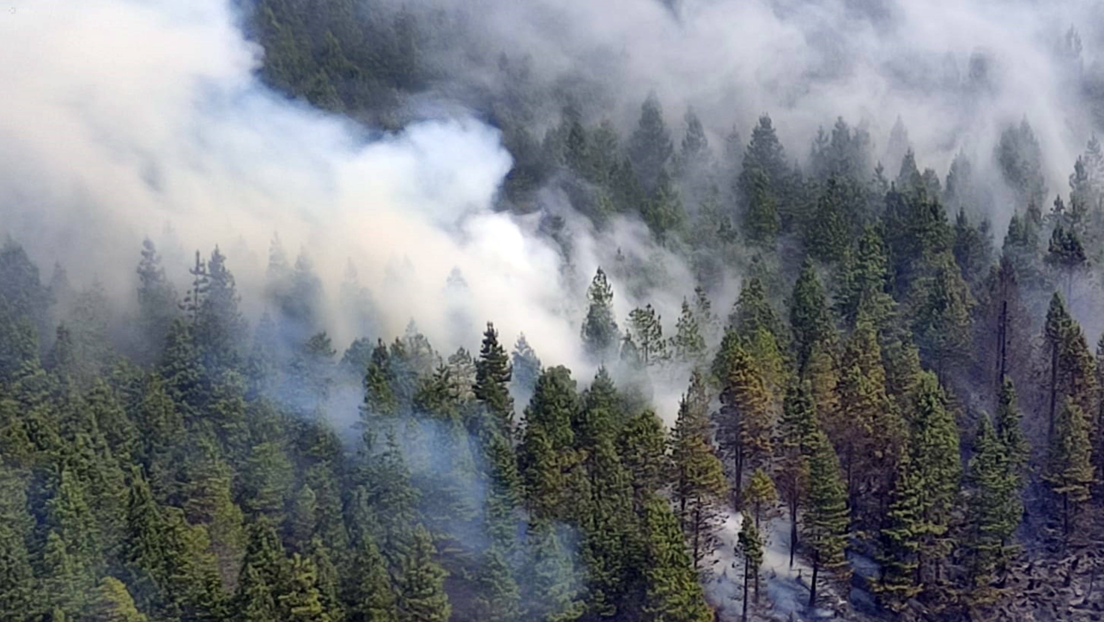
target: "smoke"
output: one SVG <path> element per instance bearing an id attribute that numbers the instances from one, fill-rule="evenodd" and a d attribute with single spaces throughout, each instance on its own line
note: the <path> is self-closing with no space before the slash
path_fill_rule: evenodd
<path id="1" fill-rule="evenodd" d="M 1098 5 L 1079 1 L 1039 4 L 1031 1 L 799 0 L 686 0 L 676 3 L 642 0 L 598 4 L 584 0 L 538 0 L 522 3 L 499 0 L 477 0 L 460 6 L 438 0 L 415 2 L 459 16 L 451 26 L 463 33 L 446 41 L 445 75 L 500 90 L 502 75 L 484 66 L 472 67 L 472 59 L 486 59 L 488 66 L 502 52 L 528 63 L 533 79 L 549 88 L 547 114 L 556 114 L 566 98 L 594 117 L 611 117 L 628 131 L 646 94 L 653 90 L 667 107 L 668 122 L 677 121 L 688 106 L 701 115 L 716 147 L 734 126 L 746 137 L 758 114 L 771 113 L 791 158 L 803 160 L 819 125 L 829 129 L 838 116 L 871 131 L 876 159 L 887 155 L 890 131 L 899 116 L 905 123 L 920 163 L 945 175 L 954 156 L 963 151 L 983 173 L 991 166 L 993 148 L 1003 128 L 1028 118 L 1041 144 L 1052 190 L 1065 190 L 1065 179 L 1093 128 L 1092 109 L 1083 98 L 1087 81 L 1099 72 L 1096 53 L 1103 36 Z M 900 157 L 882 161 L 891 176 L 896 175 Z M 455 53 L 454 46 L 467 46 L 464 54 Z"/>
<path id="2" fill-rule="evenodd" d="M 524 329 L 547 361 L 579 361 L 577 328 L 570 315 L 578 283 L 564 281 L 559 250 L 535 233 L 537 222 L 491 211 L 494 197 L 512 162 L 495 129 L 464 116 L 416 123 L 395 135 L 373 135 L 338 117 L 322 114 L 270 92 L 253 77 L 261 52 L 241 36 L 228 3 L 222 0 L 130 2 L 125 0 L 93 0 L 78 7 L 50 0 L 20 6 L 0 22 L 0 76 L 10 92 L 0 105 L 0 190 L 3 230 L 24 243 L 45 266 L 59 259 L 79 282 L 99 277 L 116 301 L 132 299 L 138 244 L 145 235 L 160 243 L 171 275 L 186 278 L 184 261 L 174 263 L 173 248 L 233 247 L 229 259 L 246 303 L 261 300 L 267 247 L 275 231 L 289 250 L 303 249 L 325 282 L 327 295 L 336 297 L 349 260 L 381 308 L 383 336 L 399 334 L 411 317 L 439 345 L 456 345 L 450 311 L 440 302 L 451 274 L 463 275 L 464 291 L 450 295 L 451 306 L 463 307 L 462 317 L 494 320 L 508 340 Z M 327 325 L 346 341 L 360 335 L 343 330 L 341 313 L 331 304 Z M 476 323 L 466 335 L 470 347 L 482 328 Z M 578 264 L 581 275 L 596 268 L 593 260 Z"/>
<path id="3" fill-rule="evenodd" d="M 657 92 L 670 125 L 691 105 L 703 118 L 715 150 L 734 126 L 745 136 L 757 115 L 770 111 L 792 158 L 803 159 L 815 128 L 839 115 L 870 130 L 876 159 L 887 152 L 890 127 L 901 116 L 921 164 L 945 172 L 956 152 L 970 155 L 978 180 L 997 186 L 991 153 L 1002 129 L 1027 117 L 1040 141 L 1051 189 L 1064 189 L 1064 180 L 1093 123 L 1081 92 L 1096 63 L 1093 50 L 1104 37 L 1097 10 L 1088 3 L 863 1 L 715 0 L 595 2 L 478 0 L 460 5 L 433 0 L 406 4 L 415 13 L 447 15 L 424 52 L 437 69 L 430 90 L 407 102 L 406 117 L 424 115 L 393 135 L 374 131 L 274 94 L 255 78 L 262 50 L 245 39 L 227 0 L 90 0 L 77 7 L 55 0 L 17 3 L 0 22 L 0 78 L 7 87 L 0 109 L 0 230 L 14 235 L 45 266 L 59 259 L 77 282 L 101 281 L 112 301 L 132 300 L 138 244 L 144 235 L 159 243 L 171 275 L 183 281 L 188 253 L 222 244 L 251 315 L 262 312 L 266 249 L 277 231 L 287 249 L 307 254 L 324 283 L 323 322 L 341 345 L 360 335 L 355 314 L 338 303 L 341 279 L 350 262 L 379 309 L 379 335 L 398 335 L 412 317 L 438 348 L 473 347 L 484 320 L 493 320 L 507 343 L 524 331 L 546 364 L 568 364 L 584 382 L 594 370 L 580 353 L 578 332 L 586 284 L 599 264 L 615 275 L 616 315 L 623 322 L 632 306 L 651 302 L 672 331 L 682 298 L 692 294 L 693 272 L 677 252 L 655 246 L 638 220 L 615 219 L 599 233 L 554 191 L 541 198 L 543 213 L 563 217 L 570 253 L 541 231 L 541 213 L 521 217 L 493 210 L 511 161 L 495 129 L 477 120 L 475 92 L 504 88 L 497 56 L 527 59 L 536 90 L 557 95 L 537 104 L 536 127 L 558 123 L 560 105 L 572 99 L 590 119 L 609 117 L 628 132 L 647 92 Z M 999 192 L 992 213 L 998 233 L 1014 206 Z M 714 308 L 723 315 L 739 280 L 729 274 Z M 672 417 L 678 388 L 657 397 Z M 1080 43 L 1066 35 L 1071 23 L 1082 28 Z M 449 106 L 419 106 L 433 98 Z M 892 177 L 898 163 L 884 162 Z"/>

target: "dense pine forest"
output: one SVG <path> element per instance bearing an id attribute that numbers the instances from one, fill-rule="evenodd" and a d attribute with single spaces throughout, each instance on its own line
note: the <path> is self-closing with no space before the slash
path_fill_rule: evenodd
<path id="1" fill-rule="evenodd" d="M 416 301 L 447 319 L 387 316 L 389 289 L 361 284 L 352 257 L 346 274 L 326 274 L 305 250 L 288 253 L 275 218 L 261 276 L 235 279 L 236 263 L 255 265 L 257 251 L 233 236 L 185 251 L 170 226 L 130 236 L 126 270 L 92 255 L 78 260 L 36 237 L 46 225 L 0 206 L 0 620 L 128 622 L 411 622 L 811 620 L 1103 620 L 1104 549 L 1104 150 L 1092 130 L 1076 137 L 1083 150 L 1072 162 L 1053 162 L 1026 116 L 1007 120 L 980 160 L 960 149 L 943 172 L 926 166 L 900 116 L 886 138 L 827 110 L 822 129 L 783 145 L 786 111 L 720 123 L 652 90 L 633 94 L 628 121 L 616 114 L 627 97 L 582 70 L 547 79 L 522 50 L 489 49 L 471 15 L 431 3 L 259 0 L 234 4 L 240 28 L 259 52 L 255 73 L 282 104 L 342 117 L 374 139 L 457 107 L 495 129 L 512 162 L 493 195 L 493 214 L 527 223 L 563 262 L 549 279 L 587 283 L 549 314 L 570 327 L 569 359 L 538 352 L 544 315 L 528 333 L 499 331 L 496 317 L 471 317 L 457 304 L 484 275 L 452 268 L 440 298 Z M 1078 87 L 1092 111 L 1097 89 L 1090 71 Z M 1070 28 L 1060 54 L 1081 53 L 1081 38 Z M 971 92 L 983 71 L 973 64 L 960 89 Z M 148 184 L 168 193 L 151 164 Z M 362 243 L 379 244 L 388 231 L 373 231 Z M 389 266 L 391 284 L 409 273 Z"/>

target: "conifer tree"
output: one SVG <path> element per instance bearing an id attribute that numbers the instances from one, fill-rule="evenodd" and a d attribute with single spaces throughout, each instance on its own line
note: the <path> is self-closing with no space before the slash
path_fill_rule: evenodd
<path id="1" fill-rule="evenodd" d="M 762 518 L 770 518 L 772 506 L 777 499 L 777 493 L 773 481 L 764 469 L 760 467 L 753 472 L 743 495 L 744 502 L 749 506 L 757 528 Z"/>
<path id="2" fill-rule="evenodd" d="M 708 417 L 709 400 L 703 378 L 697 371 L 693 373 L 687 395 L 682 396 L 677 420 L 671 434 L 671 461 L 674 471 L 673 499 L 682 528 L 687 538 L 695 571 L 699 570 L 702 559 L 714 551 L 718 543 L 715 532 L 720 521 L 722 500 L 727 491 L 722 466 L 713 449 Z"/>
<path id="3" fill-rule="evenodd" d="M 526 424 L 522 442 L 518 449 L 518 466 L 525 488 L 528 503 L 535 516 L 541 519 L 565 518 L 571 477 L 578 460 L 573 448 L 575 440 L 571 424 L 579 410 L 574 381 L 565 367 L 558 366 L 544 371 L 539 378 L 533 398 L 526 410 Z"/>
<path id="4" fill-rule="evenodd" d="M 667 357 L 667 343 L 663 338 L 661 319 L 649 303 L 646 307 L 634 309 L 629 316 L 627 333 L 630 334 L 644 365 L 653 365 L 665 361 Z"/>
<path id="5" fill-rule="evenodd" d="M 304 558 L 297 553 L 292 556 L 288 570 L 287 586 L 278 597 L 279 606 L 281 610 L 281 619 L 296 622 L 331 622 L 333 618 L 323 605 L 322 598 L 317 586 L 317 571 L 311 558 Z"/>
<path id="6" fill-rule="evenodd" d="M 744 472 L 764 465 L 769 458 L 771 451 L 771 426 L 770 397 L 762 378 L 749 354 L 738 343 L 730 344 L 732 351 L 727 357 L 729 361 L 721 394 L 721 408 L 719 412 L 718 433 L 720 447 L 732 462 L 733 505 L 742 509 L 742 495 Z"/>
<path id="7" fill-rule="evenodd" d="M 484 555 L 478 577 L 479 592 L 475 600 L 475 609 L 479 619 L 491 622 L 510 622 L 520 619 L 521 598 L 517 582 L 514 577 L 512 568 L 508 565 L 506 557 L 498 545 L 493 544 Z"/>
<path id="8" fill-rule="evenodd" d="M 664 121 L 661 105 L 655 93 L 651 93 L 642 105 L 639 122 L 627 145 L 629 156 L 640 183 L 646 189 L 650 190 L 672 155 L 674 150 L 672 142 Z"/>
<path id="9" fill-rule="evenodd" d="M 798 508 L 803 505 L 808 485 L 808 462 L 812 440 L 818 429 L 815 407 L 811 397 L 811 387 L 807 381 L 792 383 L 787 392 L 778 428 L 778 438 L 775 443 L 779 458 L 776 479 L 779 496 L 786 507 L 790 526 L 790 563 L 792 567 L 799 539 Z"/>
<path id="10" fill-rule="evenodd" d="M 451 606 L 443 586 L 446 573 L 434 558 L 436 551 L 431 535 L 420 524 L 414 530 L 410 549 L 400 559 L 395 581 L 396 602 L 399 622 L 446 622 L 451 614 Z"/>
<path id="11" fill-rule="evenodd" d="M 660 490 L 665 482 L 665 475 L 669 472 L 667 468 L 666 441 L 663 423 L 653 411 L 647 410 L 629 420 L 618 439 L 618 451 L 621 461 L 629 476 L 633 491 L 634 508 L 640 513 L 650 497 Z"/>
<path id="12" fill-rule="evenodd" d="M 366 533 L 360 540 L 354 558 L 353 571 L 346 601 L 348 605 L 348 622 L 396 622 L 398 618 L 391 578 L 388 573 L 386 563 L 371 535 Z"/>
<path id="13" fill-rule="evenodd" d="M 1051 443 L 1044 478 L 1061 500 L 1060 510 L 1063 533 L 1068 538 L 1079 506 L 1090 498 L 1095 475 L 1091 460 L 1090 424 L 1082 408 L 1073 399 L 1066 397 L 1059 413 Z"/>
<path id="14" fill-rule="evenodd" d="M 1010 448 L 1002 442 L 987 416 L 983 414 L 975 443 L 975 454 L 970 463 L 969 478 L 975 489 L 968 506 L 970 565 L 975 600 L 988 602 L 992 597 L 990 585 L 995 571 L 1009 559 L 1011 552 L 1011 539 L 1021 519 L 1023 507 L 1020 497 L 1020 480 L 1010 454 Z"/>
<path id="15" fill-rule="evenodd" d="M 809 450 L 808 503 L 802 522 L 803 535 L 812 565 L 809 607 L 815 606 L 819 575 L 821 568 L 841 575 L 846 564 L 844 553 L 847 539 L 848 519 L 847 493 L 839 472 L 839 462 L 834 449 L 824 433 L 818 430 L 811 436 Z"/>
<path id="16" fill-rule="evenodd" d="M 164 345 L 166 336 L 179 312 L 176 291 L 168 280 L 153 242 L 147 238 L 142 242 L 141 259 L 137 269 L 139 280 L 137 295 L 139 309 L 138 316 L 140 325 L 141 340 L 136 346 L 142 361 L 149 363 L 156 360 L 156 355 Z"/>
<path id="17" fill-rule="evenodd" d="M 512 366 L 512 383 L 521 389 L 521 395 L 530 395 L 534 389 L 542 368 L 541 362 L 523 334 L 520 333 L 511 356 Z"/>
<path id="18" fill-rule="evenodd" d="M 508 389 L 512 371 L 508 355 L 498 341 L 498 333 L 492 323 L 488 323 L 483 339 L 479 358 L 476 362 L 476 382 L 473 390 L 476 399 L 482 403 L 486 412 L 486 420 L 479 428 L 479 434 L 486 436 L 492 433 L 511 435 L 513 426 L 513 402 Z"/>
<path id="19" fill-rule="evenodd" d="M 744 558 L 743 610 L 741 620 L 746 622 L 748 615 L 749 602 L 752 592 L 752 588 L 754 584 L 754 600 L 758 602 L 759 571 L 763 561 L 763 544 L 758 529 L 754 523 L 745 516 L 741 521 L 741 529 L 738 535 L 737 547 L 738 551 Z"/>
<path id="20" fill-rule="evenodd" d="M 532 577 L 528 584 L 529 591 L 524 600 L 527 604 L 525 619 L 553 622 L 570 622 L 579 618 L 584 613 L 585 605 L 578 597 L 578 588 L 573 561 L 568 555 L 561 543 L 559 537 L 550 524 L 544 521 L 538 521 L 530 527 L 529 537 L 532 561 L 529 571 Z"/>
<path id="21" fill-rule="evenodd" d="M 682 305 L 681 313 L 676 325 L 676 334 L 672 339 L 672 347 L 675 357 L 680 361 L 690 363 L 696 363 L 701 361 L 705 355 L 706 349 L 706 343 L 701 330 L 699 320 L 688 303 L 684 298 Z"/>
<path id="22" fill-rule="evenodd" d="M 613 313 L 612 303 L 613 297 L 613 291 L 602 269 L 599 267 L 587 293 L 588 309 L 582 328 L 582 338 L 585 349 L 590 356 L 600 361 L 605 360 L 619 341 L 620 335 Z"/>
<path id="23" fill-rule="evenodd" d="M 87 619 L 96 622 L 147 622 L 147 617 L 139 612 L 125 584 L 114 577 L 104 577 L 92 599 Z"/>
<path id="24" fill-rule="evenodd" d="M 811 262 L 806 261 L 793 290 L 790 313 L 790 324 L 797 356 L 797 367 L 799 371 L 804 369 L 815 346 L 834 343 L 835 336 L 824 291 Z"/>
<path id="25" fill-rule="evenodd" d="M 712 616 L 704 599 L 702 590 L 685 549 L 682 534 L 675 516 L 662 499 L 652 496 L 644 503 L 645 563 L 644 571 L 645 591 L 643 607 L 646 619 L 669 622 L 707 622 Z"/>

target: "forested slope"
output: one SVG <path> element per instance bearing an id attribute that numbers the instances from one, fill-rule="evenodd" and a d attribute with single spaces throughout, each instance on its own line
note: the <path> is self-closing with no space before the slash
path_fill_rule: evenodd
<path id="1" fill-rule="evenodd" d="M 596 112 L 589 82 L 528 83 L 524 59 L 480 56 L 464 46 L 470 28 L 434 11 L 369 3 L 262 0 L 242 7 L 247 32 L 265 49 L 260 75 L 285 95 L 376 128 L 399 129 L 446 93 L 498 128 L 514 160 L 496 207 L 539 217 L 539 232 L 572 260 L 574 217 L 601 233 L 640 220 L 647 239 L 596 271 L 575 319 L 583 361 L 543 361 L 522 335 L 506 340 L 490 322 L 456 351 L 433 345 L 412 320 L 403 335 L 370 333 L 336 344 L 319 276 L 305 253 L 293 262 L 274 238 L 257 300 L 241 299 L 232 252 L 204 248 L 186 265 L 166 265 L 153 241 L 134 239 L 134 272 L 100 277 L 135 284 L 133 304 L 110 300 L 101 283 L 70 285 L 64 265 L 36 265 L 15 236 L 0 247 L 0 620 L 398 622 L 547 620 L 708 621 L 732 590 L 719 590 L 710 564 L 735 511 L 742 516 L 735 554 L 744 569 L 736 592 L 754 619 L 788 615 L 759 594 L 764 548 L 785 536 L 790 558 L 807 567 L 798 615 L 885 619 L 1087 619 L 1102 601 L 1092 590 L 1099 550 L 1104 446 L 1104 339 L 1093 345 L 1104 300 L 1104 152 L 1091 134 L 1064 187 L 1048 189 L 1045 156 L 1028 121 L 1006 126 L 990 156 L 999 180 L 977 174 L 964 154 L 942 175 L 921 166 L 899 121 L 884 163 L 868 130 L 839 120 L 799 145 L 783 146 L 770 115 L 716 145 L 691 107 L 676 125 L 653 93 L 627 130 Z M 690 266 L 678 318 L 660 317 L 656 276 L 667 256 Z M 455 82 L 432 62 L 442 50 L 468 50 L 467 63 L 507 75 L 505 82 Z M 390 294 L 361 288 L 353 273 L 338 299 L 380 327 L 372 302 Z M 622 318 L 615 311 L 615 290 L 643 302 Z M 678 409 L 666 407 L 656 387 L 678 381 Z M 1058 558 L 1065 576 L 1033 574 Z M 995 232 L 990 215 L 1009 215 Z"/>

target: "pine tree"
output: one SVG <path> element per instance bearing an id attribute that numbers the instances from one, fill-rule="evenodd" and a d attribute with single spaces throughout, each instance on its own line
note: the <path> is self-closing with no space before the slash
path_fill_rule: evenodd
<path id="1" fill-rule="evenodd" d="M 511 356 L 512 366 L 512 381 L 516 387 L 521 388 L 521 395 L 530 395 L 534 389 L 542 368 L 541 362 L 523 334 L 519 334 L 518 338 Z"/>
<path id="2" fill-rule="evenodd" d="M 155 361 L 157 354 L 163 346 L 169 331 L 179 312 L 176 291 L 166 277 L 161 258 L 152 242 L 147 238 L 142 242 L 141 259 L 137 269 L 139 280 L 137 295 L 139 309 L 140 341 L 135 345 L 142 361 L 149 363 Z"/>
<path id="3" fill-rule="evenodd" d="M 681 531 L 676 518 L 663 500 L 653 496 L 644 503 L 645 562 L 644 573 L 645 591 L 643 607 L 646 619 L 665 622 L 707 622 L 712 616 L 703 596 L 702 590 L 685 549 Z"/>
<path id="4" fill-rule="evenodd" d="M 645 504 L 665 483 L 665 475 L 669 472 L 667 468 L 666 441 L 663 423 L 653 411 L 647 410 L 630 419 L 618 439 L 618 451 L 623 465 L 628 473 L 633 492 L 634 507 L 638 512 L 642 511 Z"/>
<path id="5" fill-rule="evenodd" d="M 697 371 L 693 373 L 687 395 L 682 396 L 677 420 L 671 434 L 671 463 L 674 470 L 672 498 L 683 530 L 688 540 L 693 566 L 698 571 L 703 559 L 714 551 L 718 543 L 715 533 L 721 519 L 721 505 L 727 490 L 722 466 L 712 446 L 708 415 L 709 399 L 703 378 Z"/>
<path id="6" fill-rule="evenodd" d="M 478 619 L 490 622 L 512 622 L 520 619 L 521 598 L 517 582 L 504 554 L 497 545 L 492 544 L 491 548 L 484 554 L 478 577 L 479 592 L 475 600 L 475 609 Z"/>
<path id="7" fill-rule="evenodd" d="M 27 481 L 15 470 L 0 465 L 0 618 L 16 619 L 35 610 L 34 599 L 35 582 L 28 543 L 35 522 L 28 510 Z"/>
<path id="8" fill-rule="evenodd" d="M 547 522 L 539 521 L 531 526 L 529 536 L 532 561 L 529 571 L 531 578 L 528 582 L 529 593 L 525 595 L 526 610 L 525 619 L 552 622 L 570 622 L 577 619 L 583 614 L 585 607 L 582 601 L 578 599 L 578 587 L 574 565 L 561 543 L 558 535 Z"/>
<path id="9" fill-rule="evenodd" d="M 1073 399 L 1066 397 L 1059 413 L 1051 443 L 1044 478 L 1062 501 L 1061 511 L 1063 534 L 1068 538 L 1079 506 L 1090 498 L 1095 475 L 1091 460 L 1090 424 L 1082 408 Z"/>
<path id="10" fill-rule="evenodd" d="M 684 299 L 682 304 L 681 313 L 676 325 L 676 334 L 672 339 L 672 347 L 675 357 L 680 361 L 687 363 L 698 363 L 704 358 L 706 350 L 706 343 L 701 331 L 699 320 L 691 309 L 689 303 Z"/>
<path id="11" fill-rule="evenodd" d="M 665 361 L 667 357 L 667 344 L 663 337 L 661 319 L 649 303 L 646 307 L 634 309 L 629 316 L 627 333 L 631 335 L 634 342 L 645 366 L 652 365 Z"/>
<path id="12" fill-rule="evenodd" d="M 835 336 L 824 291 L 811 262 L 806 261 L 793 290 L 790 313 L 790 325 L 794 340 L 794 346 L 797 353 L 797 367 L 799 371 L 804 369 L 815 346 L 834 343 Z"/>
<path id="13" fill-rule="evenodd" d="M 486 419 L 477 429 L 480 435 L 487 436 L 492 433 L 508 435 L 512 434 L 513 424 L 513 402 L 508 389 L 511 378 L 512 370 L 509 359 L 504 348 L 498 343 L 498 334 L 492 323 L 488 323 L 483 340 L 479 358 L 476 362 L 476 382 L 473 390 L 475 397 L 484 406 Z"/>
<path id="14" fill-rule="evenodd" d="M 742 618 L 744 622 L 748 619 L 748 608 L 752 584 L 754 585 L 754 600 L 758 602 L 759 571 L 763 562 L 763 544 L 756 525 L 745 517 L 741 521 L 741 529 L 738 535 L 737 547 L 738 551 L 744 558 L 744 582 L 743 589 L 744 593 Z"/>
<path id="15" fill-rule="evenodd" d="M 627 145 L 629 156 L 640 183 L 646 189 L 651 189 L 673 153 L 674 149 L 670 136 L 663 119 L 662 108 L 655 94 L 651 93 L 642 105 L 639 122 Z"/>
<path id="16" fill-rule="evenodd" d="M 451 607 L 443 586 L 446 573 L 434 558 L 436 551 L 431 535 L 420 525 L 414 529 L 410 550 L 403 555 L 400 561 L 395 581 L 396 602 L 399 622 L 446 622 L 451 614 Z"/>
<path id="17" fill-rule="evenodd" d="M 287 586 L 277 598 L 281 612 L 280 619 L 297 622 L 329 622 L 333 619 L 323 605 L 321 595 L 317 587 L 317 573 L 314 563 L 308 558 L 304 558 L 298 554 L 293 554 L 288 571 Z"/>
<path id="18" fill-rule="evenodd" d="M 822 568 L 842 575 L 846 564 L 844 553 L 847 540 L 848 518 L 847 493 L 839 472 L 839 462 L 834 449 L 824 433 L 818 429 L 810 439 L 807 501 L 808 505 L 802 521 L 802 529 L 806 547 L 811 558 L 813 573 L 811 578 L 809 607 L 815 607 L 819 573 Z"/>
<path id="19" fill-rule="evenodd" d="M 753 470 L 765 464 L 771 454 L 771 400 L 763 380 L 750 356 L 739 343 L 731 344 L 732 350 L 727 357 L 730 363 L 723 381 L 721 396 L 722 406 L 718 414 L 718 434 L 720 447 L 732 462 L 732 485 L 735 507 L 742 508 L 743 477 L 745 470 Z"/>
<path id="20" fill-rule="evenodd" d="M 778 428 L 778 438 L 775 443 L 778 454 L 777 487 L 780 498 L 786 507 L 790 524 L 790 563 L 792 567 L 799 539 L 798 508 L 803 505 L 808 485 L 809 456 L 813 437 L 818 429 L 815 406 L 811 396 L 811 388 L 808 382 L 792 383 L 787 392 Z"/>
<path id="21" fill-rule="evenodd" d="M 557 366 L 546 370 L 542 373 L 530 404 L 526 410 L 526 424 L 523 439 L 518 449 L 518 466 L 525 488 L 528 504 L 534 515 L 540 519 L 561 519 L 566 517 L 568 509 L 567 501 L 572 472 L 578 460 L 573 449 L 575 438 L 571 425 L 579 408 L 574 381 L 565 367 Z"/>
<path id="22" fill-rule="evenodd" d="M 96 593 L 93 597 L 87 619 L 96 622 L 147 622 L 147 617 L 139 612 L 125 584 L 114 577 L 105 577 L 101 582 Z"/>
<path id="23" fill-rule="evenodd" d="M 758 468 L 752 474 L 743 495 L 743 499 L 750 508 L 757 528 L 764 517 L 770 518 L 772 506 L 777 500 L 777 493 L 772 479 L 763 468 Z"/>
<path id="24" fill-rule="evenodd" d="M 599 267 L 587 293 L 588 303 L 588 310 L 582 328 L 582 340 L 588 354 L 599 361 L 604 360 L 618 343 L 620 335 L 614 318 L 612 305 L 613 291 L 602 269 Z"/>
<path id="25" fill-rule="evenodd" d="M 1017 486 L 1022 485 L 1023 472 L 1029 457 L 1030 450 L 1022 428 L 1021 417 L 1017 402 L 1016 391 L 1011 379 L 1006 377 L 1002 384 L 995 421 L 997 437 L 1007 452 L 1012 471 L 1018 478 Z"/>
<path id="26" fill-rule="evenodd" d="M 232 609 L 238 619 L 254 622 L 281 618 L 278 600 L 279 592 L 288 582 L 287 559 L 282 545 L 271 523 L 262 517 L 251 524 L 248 542 L 243 562 Z"/>
<path id="27" fill-rule="evenodd" d="M 991 586 L 994 572 L 1009 560 L 1011 553 L 1011 539 L 1020 521 L 1023 510 L 1019 477 L 1010 454 L 1010 448 L 1002 442 L 987 416 L 983 414 L 975 443 L 975 454 L 970 463 L 969 479 L 975 489 L 968 505 L 970 565 L 975 601 L 984 602 L 992 599 Z"/>
<path id="28" fill-rule="evenodd" d="M 395 597 L 385 561 L 374 540 L 369 534 L 361 538 L 354 557 L 353 574 L 347 597 L 344 601 L 348 603 L 348 622 L 397 622 L 398 616 L 395 601 Z"/>

